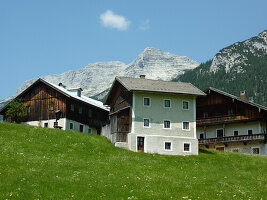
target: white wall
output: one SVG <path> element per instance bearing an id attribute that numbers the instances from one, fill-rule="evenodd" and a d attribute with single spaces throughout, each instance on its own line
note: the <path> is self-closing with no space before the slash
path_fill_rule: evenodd
<path id="1" fill-rule="evenodd" d="M 233 136 L 233 132 L 234 130 L 238 130 L 239 131 L 239 135 L 247 135 L 247 131 L 248 129 L 252 129 L 253 130 L 253 134 L 257 134 L 262 133 L 262 128 L 259 121 L 254 121 L 256 122 L 245 122 L 241 123 L 225 124 L 225 136 Z M 217 137 L 216 132 L 217 129 L 223 129 L 223 125 L 216 125 L 212 126 L 207 126 L 206 129 L 206 138 L 215 138 Z M 197 137 L 200 138 L 200 133 L 204 133 L 204 127 L 197 127 Z"/>
<path id="2" fill-rule="evenodd" d="M 145 137 L 144 152 L 151 153 L 155 153 L 173 155 L 198 155 L 198 141 L 196 138 L 196 122 L 195 97 L 193 96 L 167 94 L 151 93 L 133 92 L 133 111 L 132 128 L 131 133 L 128 134 L 128 148 L 133 151 L 137 151 L 137 137 L 141 136 Z M 165 129 L 164 126 L 163 120 L 171 120 L 171 129 Z M 143 97 L 150 97 L 150 106 L 143 106 Z M 143 126 L 143 121 L 144 117 L 150 119 L 150 127 L 148 128 Z M 165 108 L 164 106 L 164 99 L 171 99 L 171 108 Z M 190 152 L 184 152 L 184 142 L 189 142 L 191 148 Z M 185 111 L 182 107 L 182 101 L 189 101 L 189 109 Z M 190 130 L 182 130 L 183 122 L 190 122 Z M 172 150 L 165 150 L 165 142 L 172 142 Z"/>
<path id="3" fill-rule="evenodd" d="M 58 120 L 58 126 L 61 126 L 62 128 L 62 130 L 70 130 L 70 123 L 73 123 L 73 130 L 76 131 L 80 131 L 80 125 L 83 125 L 83 132 L 85 133 L 89 133 L 89 129 L 91 129 L 91 134 L 97 134 L 97 130 L 93 127 L 89 127 L 88 125 L 82 124 L 78 122 L 64 118 L 60 118 L 62 119 Z M 36 126 L 45 127 L 45 123 L 48 123 L 48 128 L 54 128 L 54 122 L 57 120 L 53 119 L 48 120 L 32 121 L 24 122 L 24 123 L 32 126 Z"/>

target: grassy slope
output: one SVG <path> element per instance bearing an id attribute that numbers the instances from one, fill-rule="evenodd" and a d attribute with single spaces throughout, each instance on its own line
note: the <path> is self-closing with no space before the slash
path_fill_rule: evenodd
<path id="1" fill-rule="evenodd" d="M 69 131 L 64 131 L 4 123 L 0 123 L 0 199 L 128 199 L 254 199 L 263 199 L 267 197 L 267 156 L 242 155 L 233 153 L 224 153 L 212 151 L 202 151 L 199 156 L 165 156 L 152 154 L 136 153 L 114 147 L 108 140 L 102 137 Z"/>

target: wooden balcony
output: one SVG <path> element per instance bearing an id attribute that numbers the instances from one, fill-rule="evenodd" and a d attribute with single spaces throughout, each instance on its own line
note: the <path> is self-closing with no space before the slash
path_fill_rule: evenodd
<path id="1" fill-rule="evenodd" d="M 213 138 L 199 139 L 199 145 L 219 144 L 226 143 L 242 142 L 255 141 L 262 141 L 266 143 L 267 139 L 267 134 L 252 134 L 254 135 L 249 135 L 231 136 L 217 138 Z"/>
<path id="2" fill-rule="evenodd" d="M 225 124 L 235 122 L 247 120 L 251 120 L 252 119 L 248 117 L 243 115 L 228 115 L 226 116 L 220 116 L 216 117 L 208 118 L 197 119 L 196 122 L 198 127 L 203 126 L 213 125 L 220 124 Z"/>

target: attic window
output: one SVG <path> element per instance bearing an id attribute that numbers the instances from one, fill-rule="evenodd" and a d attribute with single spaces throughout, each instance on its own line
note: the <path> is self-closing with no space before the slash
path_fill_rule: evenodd
<path id="1" fill-rule="evenodd" d="M 88 117 L 91 118 L 92 118 L 92 110 L 89 109 L 88 112 Z"/>
<path id="2" fill-rule="evenodd" d="M 38 86 L 35 90 L 35 94 L 36 96 L 39 92 L 39 90 Z"/>
<path id="3" fill-rule="evenodd" d="M 82 114 L 82 109 L 83 111 L 82 107 L 79 107 L 79 114 Z"/>
<path id="4" fill-rule="evenodd" d="M 72 105 L 71 103 L 71 111 L 74 111 L 74 107 L 75 108 L 73 103 Z"/>

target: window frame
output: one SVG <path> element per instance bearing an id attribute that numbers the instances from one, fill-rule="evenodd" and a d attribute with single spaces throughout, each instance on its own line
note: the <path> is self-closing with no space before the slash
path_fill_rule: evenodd
<path id="1" fill-rule="evenodd" d="M 190 131 L 190 122 L 188 121 L 183 121 L 182 124 L 182 130 L 186 131 Z M 188 129 L 184 129 L 184 123 L 188 123 Z"/>
<path id="2" fill-rule="evenodd" d="M 222 138 L 220 137 L 218 137 L 218 133 L 217 132 L 218 130 L 222 130 L 223 132 L 222 137 L 225 137 L 224 136 L 224 129 L 223 128 L 220 128 L 216 129 L 216 138 Z"/>
<path id="3" fill-rule="evenodd" d="M 143 97 L 143 106 L 146 107 L 150 107 L 151 105 L 151 98 L 149 97 Z M 149 105 L 145 105 L 145 99 L 149 99 Z"/>
<path id="4" fill-rule="evenodd" d="M 185 110 L 189 110 L 189 101 L 183 100 L 182 103 L 182 109 Z M 186 108 L 188 109 L 184 108 L 184 103 L 186 102 L 188 107 Z"/>
<path id="5" fill-rule="evenodd" d="M 171 99 L 163 99 L 163 107 L 166 108 L 171 108 Z M 166 107 L 165 102 L 165 101 L 169 101 L 169 107 Z"/>
<path id="6" fill-rule="evenodd" d="M 79 107 L 78 113 L 81 114 L 83 114 L 83 107 Z"/>
<path id="7" fill-rule="evenodd" d="M 55 110 L 55 106 L 54 102 L 50 102 L 49 105 L 49 111 L 54 111 Z M 52 110 L 51 105 L 53 105 L 53 109 Z"/>
<path id="8" fill-rule="evenodd" d="M 183 152 L 191 152 L 191 142 L 183 142 Z M 185 144 L 189 144 L 189 150 L 187 151 L 185 151 Z"/>
<path id="9" fill-rule="evenodd" d="M 233 136 L 239 136 L 239 130 L 234 130 L 233 131 Z M 235 132 L 237 131 L 237 135 L 235 135 Z"/>
<path id="10" fill-rule="evenodd" d="M 171 141 L 164 141 L 164 150 L 167 151 L 173 151 L 173 146 Z M 166 149 L 166 143 L 170 143 L 170 149 Z"/>
<path id="11" fill-rule="evenodd" d="M 75 109 L 75 105 L 73 104 L 71 104 L 71 109 L 70 107 L 71 111 L 73 111 L 74 113 Z M 73 109 L 72 110 L 72 108 L 73 108 Z"/>
<path id="12" fill-rule="evenodd" d="M 143 128 L 150 128 L 150 122 L 150 118 L 143 118 Z M 149 126 L 145 126 L 145 120 L 148 120 L 148 124 Z"/>
<path id="13" fill-rule="evenodd" d="M 74 130 L 74 123 L 73 122 L 70 122 L 69 126 L 70 130 Z M 71 128 L 71 127 L 73 127 Z M 72 125 L 72 126 L 71 126 Z"/>
<path id="14" fill-rule="evenodd" d="M 167 130 L 171 129 L 171 120 L 165 119 L 163 121 L 163 129 L 167 129 Z M 170 124 L 169 128 L 165 128 L 165 120 L 167 123 L 167 120 Z"/>

